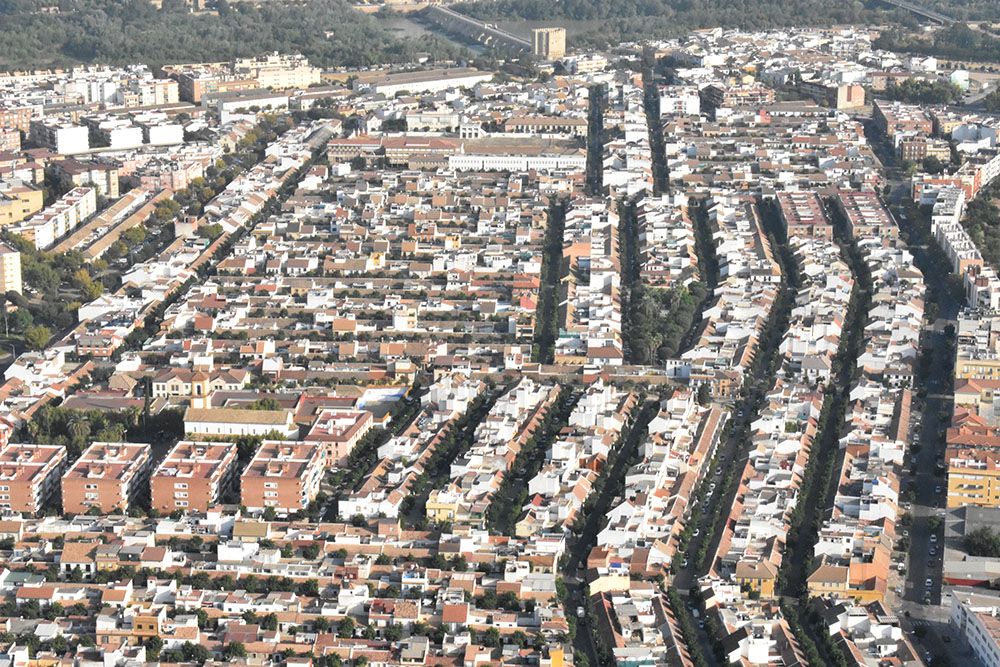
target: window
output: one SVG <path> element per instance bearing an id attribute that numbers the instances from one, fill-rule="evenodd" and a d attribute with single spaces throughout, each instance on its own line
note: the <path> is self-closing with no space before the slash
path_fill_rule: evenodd
<path id="1" fill-rule="evenodd" d="M 188 496 L 187 492 L 175 492 L 174 497 L 177 498 L 187 498 Z"/>
<path id="2" fill-rule="evenodd" d="M 181 500 L 177 500 L 179 501 L 175 501 L 175 505 L 178 507 L 187 507 L 189 502 Z"/>
<path id="3" fill-rule="evenodd" d="M 178 482 L 174 484 L 174 488 L 177 489 L 187 489 L 188 487 L 188 483 Z"/>

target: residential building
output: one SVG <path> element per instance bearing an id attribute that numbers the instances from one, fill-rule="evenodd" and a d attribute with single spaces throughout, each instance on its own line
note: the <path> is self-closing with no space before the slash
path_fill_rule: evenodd
<path id="1" fill-rule="evenodd" d="M 40 445 L 8 443 L 0 449 L 0 509 L 32 515 L 39 513 L 54 497 L 59 489 L 59 483 L 67 457 L 65 447 L 53 445 Z"/>
<path id="2" fill-rule="evenodd" d="M 341 466 L 347 463 L 349 456 L 356 446 L 374 426 L 374 418 L 370 412 L 358 410 L 325 409 L 320 412 L 306 436 L 304 441 L 322 444 L 326 449 L 324 456 L 328 466 Z"/>
<path id="3" fill-rule="evenodd" d="M 124 513 L 139 493 L 145 491 L 151 465 L 151 447 L 147 444 L 120 442 L 93 442 L 62 476 L 62 496 L 63 512 L 70 514 L 86 513 L 96 507 L 101 514 Z"/>
<path id="4" fill-rule="evenodd" d="M 265 441 L 257 451 L 241 475 L 241 504 L 253 511 L 261 511 L 269 507 L 282 514 L 295 513 L 306 509 L 318 493 L 326 464 L 323 445 L 318 443 L 279 441 Z"/>
<path id="5" fill-rule="evenodd" d="M 0 244 L 0 293 L 6 294 L 10 292 L 22 293 L 22 280 L 21 259 L 20 252 L 16 251 L 5 244 Z"/>
<path id="6" fill-rule="evenodd" d="M 162 514 L 168 514 L 177 510 L 195 512 L 206 512 L 220 502 L 226 492 L 235 490 L 238 478 L 237 445 L 228 443 L 204 442 L 183 440 L 174 445 L 152 474 L 150 480 L 152 507 Z"/>

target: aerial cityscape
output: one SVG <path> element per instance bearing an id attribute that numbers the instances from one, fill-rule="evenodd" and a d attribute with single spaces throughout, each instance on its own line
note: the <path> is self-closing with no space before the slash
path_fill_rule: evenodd
<path id="1" fill-rule="evenodd" d="M 996 0 L 759 0 L 0 0 L 0 667 L 112 667 L 225 664 L 285 667 L 751 667 L 1000 667 L 1000 6 Z"/>

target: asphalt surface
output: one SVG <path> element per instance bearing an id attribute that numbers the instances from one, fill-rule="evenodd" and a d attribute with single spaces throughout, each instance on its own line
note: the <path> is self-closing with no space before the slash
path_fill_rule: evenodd
<path id="1" fill-rule="evenodd" d="M 947 593 L 942 587 L 943 527 L 945 512 L 946 477 L 942 468 L 945 443 L 943 435 L 950 422 L 953 403 L 952 387 L 954 348 L 947 330 L 953 327 L 962 303 L 950 288 L 948 267 L 933 263 L 930 251 L 934 243 L 919 231 L 916 224 L 896 207 L 894 211 L 901 229 L 910 233 L 912 252 L 928 286 L 928 294 L 934 296 L 939 308 L 937 321 L 925 327 L 922 338 L 922 354 L 931 356 L 925 378 L 915 386 L 917 397 L 923 396 L 923 410 L 915 411 L 911 422 L 912 442 L 919 450 L 915 453 L 907 452 L 904 469 L 903 490 L 915 496 L 908 510 L 912 518 L 911 526 L 901 528 L 909 540 L 909 549 L 905 557 L 905 576 L 896 578 L 890 599 L 911 639 L 920 650 L 924 660 L 933 665 L 955 664 L 962 651 L 948 631 L 948 608 L 939 606 L 947 602 Z"/>

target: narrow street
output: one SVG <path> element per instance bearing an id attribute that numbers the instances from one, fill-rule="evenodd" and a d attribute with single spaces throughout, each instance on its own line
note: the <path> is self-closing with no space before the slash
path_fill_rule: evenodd
<path id="1" fill-rule="evenodd" d="M 937 320 L 925 327 L 922 354 L 928 356 L 930 362 L 923 362 L 916 395 L 924 403 L 911 425 L 914 432 L 913 444 L 907 458 L 903 486 L 904 497 L 913 497 L 908 509 L 912 524 L 904 528 L 903 539 L 909 541 L 904 576 L 897 578 L 895 588 L 890 593 L 901 613 L 903 624 L 923 650 L 924 658 L 938 664 L 954 656 L 959 647 L 943 640 L 948 633 L 948 610 L 940 606 L 943 602 L 942 577 L 943 529 L 946 479 L 938 464 L 943 461 L 944 440 L 941 436 L 950 423 L 952 408 L 954 350 L 952 344 L 955 321 L 963 302 L 955 283 L 956 279 L 937 245 L 930 236 L 928 223 L 920 217 L 922 212 L 912 208 L 908 211 L 894 210 L 901 231 L 908 233 L 911 250 L 928 286 L 928 303 L 937 303 Z"/>
<path id="2" fill-rule="evenodd" d="M 605 469 L 602 474 L 605 480 L 595 502 L 585 518 L 583 527 L 571 538 L 561 570 L 561 574 L 567 589 L 566 604 L 566 614 L 576 616 L 578 608 L 582 607 L 586 612 L 586 617 L 579 619 L 574 644 L 574 650 L 587 656 L 591 666 L 603 665 L 599 650 L 587 625 L 593 617 L 590 608 L 585 581 L 582 576 L 590 551 L 597 543 L 598 535 L 605 525 L 607 513 L 611 508 L 614 500 L 623 493 L 625 473 L 634 462 L 640 444 L 646 436 L 648 424 L 657 415 L 659 404 L 655 397 L 636 408 L 637 414 L 627 434 L 621 441 L 610 467 Z"/>

